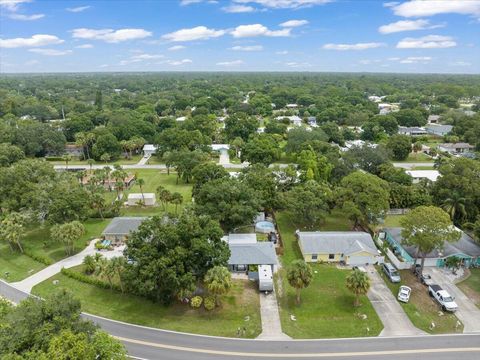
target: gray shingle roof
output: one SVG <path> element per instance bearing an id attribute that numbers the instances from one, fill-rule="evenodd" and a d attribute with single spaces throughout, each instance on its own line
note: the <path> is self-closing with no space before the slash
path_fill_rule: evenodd
<path id="1" fill-rule="evenodd" d="M 370 253 L 373 255 L 378 255 L 378 251 L 370 234 L 363 232 L 341 232 L 318 231 L 314 232 L 298 232 L 297 235 L 304 254 L 343 254 L 348 255 L 363 251 Z"/>
<path id="2" fill-rule="evenodd" d="M 455 243 L 451 243 L 445 242 L 444 249 L 440 251 L 436 250 L 426 255 L 427 258 L 441 258 L 450 256 L 456 254 L 463 254 L 468 255 L 474 257 L 480 256 L 480 246 L 476 244 L 472 238 L 462 231 L 462 235 L 459 241 Z M 398 228 L 384 228 L 397 242 L 401 244 L 403 240 L 401 233 L 402 228 L 396 227 Z M 401 245 L 410 256 L 415 257 L 416 253 L 416 247 L 412 246 L 407 246 Z"/>
<path id="3" fill-rule="evenodd" d="M 102 233 L 102 235 L 128 235 L 129 233 L 137 230 L 141 223 L 147 219 L 147 217 L 114 217 L 111 221 L 107 227 L 106 227 Z"/>
<path id="4" fill-rule="evenodd" d="M 274 244 L 270 242 L 259 242 L 251 244 L 229 244 L 229 246 L 231 253 L 228 263 L 230 265 L 276 265 L 277 263 L 276 253 L 275 251 Z"/>

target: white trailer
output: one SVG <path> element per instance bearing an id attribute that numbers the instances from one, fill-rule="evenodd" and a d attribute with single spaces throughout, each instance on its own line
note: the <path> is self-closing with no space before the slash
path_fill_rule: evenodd
<path id="1" fill-rule="evenodd" d="M 259 290 L 262 291 L 273 291 L 273 279 L 272 266 L 270 265 L 259 265 L 258 268 Z"/>

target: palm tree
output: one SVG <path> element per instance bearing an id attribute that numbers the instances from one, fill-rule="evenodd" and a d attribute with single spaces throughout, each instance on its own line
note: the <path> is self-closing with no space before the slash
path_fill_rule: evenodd
<path id="1" fill-rule="evenodd" d="M 466 214 L 466 207 L 465 209 L 466 202 L 466 198 L 461 196 L 457 192 L 453 192 L 449 198 L 445 199 L 441 207 L 443 209 L 449 214 L 452 221 L 456 223 L 455 218 L 460 221 L 465 218 Z"/>
<path id="2" fill-rule="evenodd" d="M 110 176 L 110 175 L 112 171 L 112 170 L 109 166 L 105 166 L 104 169 L 105 174 L 107 179 L 108 187 L 109 191 L 111 191 Z"/>
<path id="3" fill-rule="evenodd" d="M 90 255 L 88 255 L 84 257 L 83 262 L 82 262 L 85 268 L 85 273 L 88 274 L 92 274 L 95 270 L 97 261 L 94 256 Z"/>
<path id="4" fill-rule="evenodd" d="M 114 270 L 118 277 L 119 282 L 122 293 L 124 292 L 123 273 L 125 269 L 126 261 L 124 257 L 120 256 L 118 257 L 113 257 L 110 261 Z"/>
<path id="5" fill-rule="evenodd" d="M 160 200 L 163 204 L 163 207 L 166 212 L 167 208 L 168 204 L 171 200 L 172 195 L 170 191 L 166 189 L 164 189 L 160 192 L 159 196 Z"/>
<path id="6" fill-rule="evenodd" d="M 125 156 L 125 158 L 128 158 L 128 141 L 126 140 L 121 140 L 120 142 L 120 146 L 121 146 L 124 152 Z"/>
<path id="7" fill-rule="evenodd" d="M 103 209 L 104 209 L 106 205 L 105 198 L 99 193 L 93 193 L 92 196 L 91 200 L 92 208 L 96 209 L 98 212 L 102 220 L 104 219 L 103 213 Z"/>
<path id="8" fill-rule="evenodd" d="M 75 175 L 80 184 L 83 185 L 83 179 L 86 175 L 86 173 L 83 169 L 82 171 L 77 171 Z"/>
<path id="9" fill-rule="evenodd" d="M 232 286 L 231 273 L 226 267 L 222 266 L 216 266 L 208 270 L 204 278 L 204 282 L 209 292 L 214 295 L 216 305 L 219 306 L 220 304 L 219 296 L 227 293 Z"/>
<path id="10" fill-rule="evenodd" d="M 313 277 L 313 273 L 311 267 L 303 260 L 294 260 L 287 269 L 287 279 L 290 285 L 296 289 L 296 303 L 300 305 L 300 293 L 301 289 L 308 287 Z"/>
<path id="11" fill-rule="evenodd" d="M 68 171 L 68 163 L 72 160 L 72 156 L 70 154 L 66 154 L 62 156 L 63 162 L 64 160 L 66 164 L 66 168 Z"/>
<path id="12" fill-rule="evenodd" d="M 110 161 L 111 157 L 110 154 L 106 153 L 105 153 L 101 155 L 100 160 L 105 162 L 105 164 L 109 163 L 107 162 Z"/>
<path id="13" fill-rule="evenodd" d="M 178 213 L 177 208 L 178 210 L 178 205 L 181 205 L 183 202 L 183 197 L 180 193 L 176 192 L 174 192 L 171 196 L 171 203 L 175 205 L 175 213 L 176 215 Z"/>
<path id="14" fill-rule="evenodd" d="M 96 275 L 102 278 L 108 279 L 107 280 L 112 290 L 113 287 L 113 278 L 115 274 L 115 268 L 112 262 L 107 259 L 103 257 L 98 260 L 97 265 L 95 272 Z"/>
<path id="15" fill-rule="evenodd" d="M 360 306 L 360 299 L 359 301 L 360 296 L 366 294 L 370 288 L 370 280 L 367 274 L 357 269 L 352 271 L 350 275 L 346 279 L 346 287 L 355 295 L 354 302 L 354 306 L 356 307 Z"/>
<path id="16" fill-rule="evenodd" d="M 75 144 L 82 147 L 83 154 L 83 158 L 89 158 L 88 144 L 88 140 L 86 135 L 84 132 L 80 132 L 75 134 Z"/>
<path id="17" fill-rule="evenodd" d="M 25 219 L 23 215 L 17 212 L 13 212 L 5 216 L 5 217 L 0 223 L 0 239 L 3 239 L 7 241 L 9 245 L 12 252 L 16 246 L 22 254 L 24 252 L 23 248 L 21 244 L 21 238 L 24 232 L 24 227 Z"/>
<path id="18" fill-rule="evenodd" d="M 92 172 L 93 164 L 94 166 L 95 160 L 90 158 L 86 160 L 88 161 L 87 162 L 90 168 L 90 172 Z"/>
<path id="19" fill-rule="evenodd" d="M 137 181 L 137 185 L 138 183 L 141 193 L 142 197 L 142 201 L 144 205 L 145 203 L 144 195 L 143 191 L 143 187 L 145 184 L 145 180 L 141 178 L 138 178 Z"/>

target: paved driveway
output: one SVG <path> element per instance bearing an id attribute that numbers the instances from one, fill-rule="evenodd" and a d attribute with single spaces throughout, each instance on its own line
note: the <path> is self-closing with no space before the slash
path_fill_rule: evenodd
<path id="1" fill-rule="evenodd" d="M 480 332 L 480 309 L 447 277 L 441 272 L 445 271 L 437 268 L 425 268 L 424 272 L 430 274 L 432 277 L 433 281 L 449 292 L 453 296 L 455 297 L 455 301 L 459 307 L 456 313 L 455 313 L 458 318 L 464 325 L 464 333 Z"/>
<path id="2" fill-rule="evenodd" d="M 378 273 L 375 267 L 371 266 L 367 267 L 368 274 L 371 280 L 371 288 L 367 295 L 383 324 L 384 328 L 379 336 L 413 336 L 422 334 L 426 334 L 414 326 L 403 310 L 403 309 Z"/>

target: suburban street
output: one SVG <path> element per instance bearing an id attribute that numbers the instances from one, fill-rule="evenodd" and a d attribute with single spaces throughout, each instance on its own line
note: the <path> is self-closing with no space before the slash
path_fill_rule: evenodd
<path id="1" fill-rule="evenodd" d="M 254 358 L 271 359 L 286 358 L 295 359 L 299 358 L 318 359 L 362 359 L 366 358 L 387 360 L 396 359 L 449 360 L 453 358 L 460 360 L 474 359 L 480 357 L 480 334 L 421 336 L 383 337 L 341 339 L 309 340 L 289 340 L 279 341 L 234 339 L 187 334 L 144 327 L 111 320 L 84 313 L 82 317 L 92 320 L 109 333 L 123 342 L 132 358 L 153 360 L 162 359 L 174 360 L 205 359 L 250 359 Z M 14 302 L 18 302 L 29 295 L 19 290 L 4 281 L 0 281 L 0 295 Z"/>

